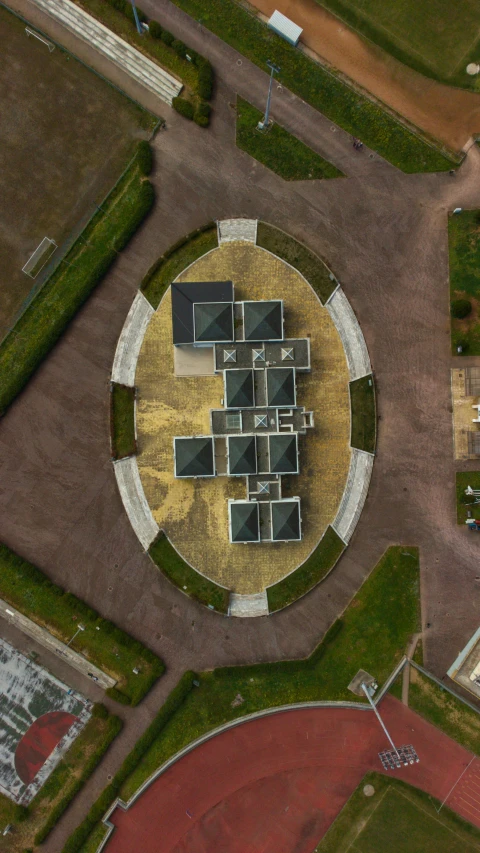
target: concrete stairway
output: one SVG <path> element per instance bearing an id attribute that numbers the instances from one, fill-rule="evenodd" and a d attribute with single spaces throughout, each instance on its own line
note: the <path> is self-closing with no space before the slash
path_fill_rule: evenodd
<path id="1" fill-rule="evenodd" d="M 175 78 L 111 31 L 95 19 L 69 0 L 33 0 L 34 3 L 46 13 L 105 56 L 139 83 L 171 106 L 172 99 L 181 92 L 183 85 Z"/>

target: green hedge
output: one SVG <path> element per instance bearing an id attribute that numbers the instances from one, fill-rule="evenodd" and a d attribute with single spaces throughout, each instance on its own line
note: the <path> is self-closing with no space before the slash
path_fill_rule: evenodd
<path id="1" fill-rule="evenodd" d="M 257 245 L 273 253 L 297 269 L 311 285 L 317 294 L 322 304 L 326 302 L 336 288 L 338 283 L 334 275 L 328 268 L 322 259 L 301 243 L 291 236 L 277 228 L 264 222 L 259 221 L 257 227 Z"/>
<path id="2" fill-rule="evenodd" d="M 269 612 L 273 612 L 282 609 L 292 603 L 305 594 L 327 575 L 334 566 L 345 548 L 345 544 L 330 525 L 326 530 L 323 537 L 315 550 L 307 560 L 297 569 L 285 578 L 267 589 Z"/>
<path id="3" fill-rule="evenodd" d="M 135 435 L 135 388 L 112 382 L 111 387 L 110 418 L 112 454 L 113 459 L 121 459 L 135 454 L 137 449 Z"/>
<path id="4" fill-rule="evenodd" d="M 206 225 L 184 236 L 169 248 L 148 270 L 141 283 L 141 291 L 156 310 L 165 292 L 170 285 L 183 270 L 196 260 L 211 250 L 218 247 L 217 228 L 215 222 L 208 222 Z"/>
<path id="5" fill-rule="evenodd" d="M 85 819 L 69 838 L 63 848 L 63 853 L 78 853 L 89 836 L 117 796 L 123 783 L 136 768 L 142 758 L 155 740 L 181 706 L 193 688 L 193 682 L 196 677 L 195 673 L 187 671 L 169 695 L 154 719 L 125 760 L 111 782 L 103 791 L 91 808 Z"/>
<path id="6" fill-rule="evenodd" d="M 374 454 L 376 445 L 376 410 L 375 387 L 373 374 L 369 375 L 353 381 L 349 383 L 351 414 L 351 447 Z"/>
<path id="7" fill-rule="evenodd" d="M 165 535 L 161 533 L 149 549 L 149 556 L 166 577 L 174 583 L 180 590 L 193 599 L 222 613 L 227 613 L 229 604 L 229 591 L 213 582 L 196 571 L 183 560 L 172 546 Z"/>
<path id="8" fill-rule="evenodd" d="M 172 105 L 175 110 L 181 115 L 189 120 L 193 120 L 194 114 L 194 108 L 193 104 L 189 101 L 181 97 L 176 96 L 172 100 Z"/>
<path id="9" fill-rule="evenodd" d="M 100 762 L 109 747 L 111 743 L 121 730 L 123 726 L 122 720 L 115 716 L 111 716 L 108 721 L 107 728 L 100 742 L 97 742 L 94 752 L 90 755 L 83 767 L 81 774 L 77 777 L 71 786 L 67 788 L 62 798 L 52 809 L 46 822 L 36 834 L 34 840 L 35 845 L 42 844 L 55 826 L 64 812 L 77 794 L 81 790 Z"/>
<path id="10" fill-rule="evenodd" d="M 44 627 L 64 642 L 71 640 L 76 624 L 80 621 L 86 629 L 76 637 L 72 647 L 97 666 L 118 679 L 117 691 L 121 692 L 129 704 L 136 705 L 142 699 L 165 669 L 163 662 L 150 650 L 109 621 L 104 619 L 85 602 L 51 582 L 38 568 L 24 560 L 4 545 L 0 543 L 0 596 L 30 619 Z M 132 671 L 135 666 L 139 666 L 140 672 L 137 676 Z"/>
<path id="11" fill-rule="evenodd" d="M 353 134 L 399 169 L 407 173 L 449 170 L 459 160 L 450 152 L 444 153 L 424 138 L 411 131 L 394 116 L 317 63 L 278 36 L 257 17 L 251 14 L 233 0 L 173 0 L 173 2 L 238 51 L 266 71 L 266 59 L 270 60 L 282 68 L 278 78 L 282 84 L 349 133 Z"/>
<path id="12" fill-rule="evenodd" d="M 4 413 L 63 333 L 69 323 L 107 272 L 116 257 L 116 253 L 123 248 L 148 214 L 154 202 L 154 188 L 141 176 L 138 150 L 134 160 L 83 232 L 82 239 L 78 239 L 0 346 L 0 415 Z"/>

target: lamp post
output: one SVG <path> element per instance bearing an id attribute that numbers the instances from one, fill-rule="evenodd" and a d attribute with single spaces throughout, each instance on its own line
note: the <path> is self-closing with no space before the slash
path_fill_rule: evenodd
<path id="1" fill-rule="evenodd" d="M 131 0 L 131 3 L 134 17 L 137 30 L 139 34 L 139 35 L 143 35 L 143 29 L 139 19 L 138 13 L 136 7 L 134 0 Z"/>
<path id="2" fill-rule="evenodd" d="M 85 630 L 85 626 L 79 624 L 77 630 L 70 640 L 66 645 L 66 647 L 70 646 L 73 641 L 78 634 L 79 633 Z"/>
<path id="3" fill-rule="evenodd" d="M 372 700 L 371 694 L 366 684 L 362 682 L 361 686 L 371 706 L 374 711 L 377 718 L 399 762 L 401 761 L 400 756 L 396 747 L 374 703 Z"/>
<path id="4" fill-rule="evenodd" d="M 257 126 L 258 130 L 263 130 L 267 128 L 269 123 L 269 114 L 270 110 L 271 96 L 273 81 L 273 77 L 275 73 L 279 73 L 281 69 L 268 59 L 266 65 L 271 69 L 268 94 L 267 98 L 266 109 L 263 121 L 259 122 Z"/>

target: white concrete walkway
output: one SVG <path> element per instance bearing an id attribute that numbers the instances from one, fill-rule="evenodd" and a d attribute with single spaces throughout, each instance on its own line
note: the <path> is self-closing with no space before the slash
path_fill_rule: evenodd
<path id="1" fill-rule="evenodd" d="M 351 381 L 362 377 L 371 373 L 371 365 L 364 337 L 357 319 L 348 299 L 342 289 L 338 287 L 326 305 L 328 311 L 334 323 L 341 338 L 347 360 Z"/>
<path id="2" fill-rule="evenodd" d="M 230 607 L 229 611 L 231 616 L 242 617 L 254 617 L 268 615 L 269 611 L 268 608 L 267 593 L 264 591 L 258 594 L 246 595 L 232 593 L 230 597 Z"/>
<path id="3" fill-rule="evenodd" d="M 239 218 L 237 219 L 229 219 L 217 222 L 218 236 L 219 244 L 226 242 L 239 241 L 247 241 L 256 244 L 257 228 L 257 220 L 252 220 Z"/>
<path id="4" fill-rule="evenodd" d="M 131 524 L 144 549 L 147 550 L 159 533 L 159 527 L 154 519 L 145 496 L 139 473 L 136 456 L 133 456 L 113 462 L 117 483 L 124 506 Z"/>
<path id="5" fill-rule="evenodd" d="M 113 382 L 133 387 L 135 383 L 136 364 L 145 333 L 154 310 L 152 306 L 139 290 L 134 299 L 119 337 L 114 359 L 111 378 Z"/>
<path id="6" fill-rule="evenodd" d="M 373 466 L 374 457 L 368 453 L 352 448 L 350 466 L 347 481 L 337 515 L 332 525 L 333 529 L 347 545 L 360 518 L 367 494 Z"/>
<path id="7" fill-rule="evenodd" d="M 178 96 L 183 87 L 182 83 L 170 74 L 130 45 L 70 0 L 31 0 L 47 14 L 62 24 L 85 42 L 92 46 L 137 81 L 171 106 L 173 97 Z"/>

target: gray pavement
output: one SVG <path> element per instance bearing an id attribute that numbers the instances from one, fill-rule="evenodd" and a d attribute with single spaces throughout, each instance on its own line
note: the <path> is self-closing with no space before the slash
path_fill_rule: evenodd
<path id="1" fill-rule="evenodd" d="M 159 21 L 212 58 L 218 78 L 211 129 L 204 131 L 172 112 L 164 113 L 170 128 L 155 139 L 157 200 L 154 211 L 0 423 L 0 539 L 39 566 L 49 575 L 163 656 L 169 671 L 137 709 L 122 709 L 126 728 L 44 846 L 46 851 L 57 851 L 150 720 L 184 669 L 308 655 L 390 544 L 420 545 L 425 649 L 427 666 L 441 676 L 479 623 L 477 538 L 455 524 L 454 473 L 452 446 L 448 296 L 447 209 L 480 206 L 480 154 L 475 146 L 457 175 L 403 175 L 382 161 L 355 152 L 344 134 L 330 131 L 331 124 L 290 94 L 284 92 L 285 123 L 350 176 L 342 180 L 286 183 L 235 147 L 234 103 L 236 90 L 260 106 L 265 92 L 267 75 L 245 61 L 238 67 L 236 54 L 168 4 L 145 1 L 147 11 L 157 8 Z M 303 240 L 325 258 L 341 282 L 364 331 L 378 387 L 378 454 L 365 507 L 348 549 L 326 581 L 299 602 L 269 619 L 229 619 L 212 613 L 184 597 L 159 572 L 143 552 L 122 506 L 110 461 L 108 428 L 109 380 L 117 341 L 140 279 L 148 267 L 173 241 L 210 219 L 237 217 L 262 218 Z"/>

